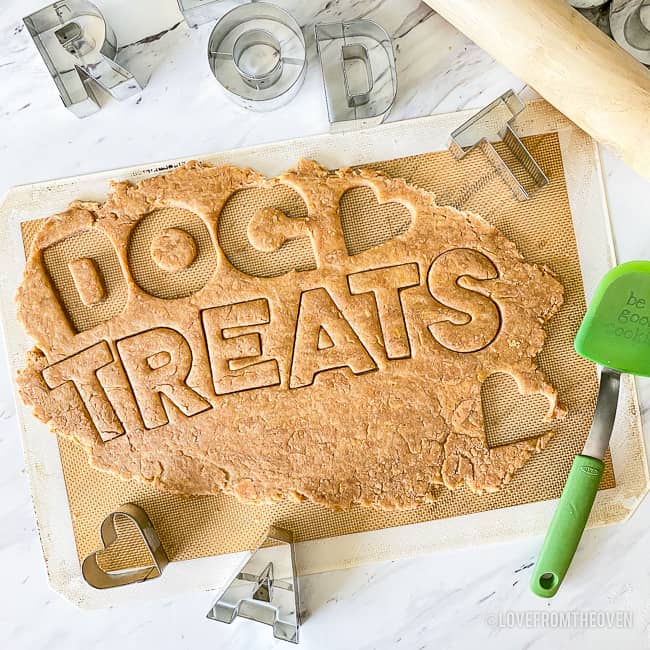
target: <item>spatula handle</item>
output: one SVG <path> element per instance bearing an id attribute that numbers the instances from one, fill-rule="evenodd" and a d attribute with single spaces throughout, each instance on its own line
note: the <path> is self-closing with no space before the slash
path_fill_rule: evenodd
<path id="1" fill-rule="evenodd" d="M 532 592 L 541 597 L 550 598 L 556 594 L 565 576 L 577 548 L 586 524 L 602 477 L 604 466 L 602 461 L 588 456 L 578 455 L 574 461 L 559 502 L 534 568 L 530 585 Z"/>

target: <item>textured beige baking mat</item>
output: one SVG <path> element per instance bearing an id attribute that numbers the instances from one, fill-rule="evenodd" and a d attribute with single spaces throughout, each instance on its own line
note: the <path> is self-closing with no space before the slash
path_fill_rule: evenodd
<path id="1" fill-rule="evenodd" d="M 188 560 L 252 549 L 270 523 L 292 530 L 299 542 L 342 536 L 359 540 L 357 534 L 545 501 L 559 497 L 574 455 L 581 450 L 593 416 L 597 387 L 596 367 L 574 354 L 572 341 L 585 309 L 584 266 L 594 266 L 584 258 L 581 270 L 579 246 L 574 229 L 575 214 L 591 204 L 593 224 L 583 229 L 591 240 L 586 249 L 607 251 L 598 264 L 604 273 L 611 258 L 607 217 L 598 170 L 597 152 L 592 141 L 542 101 L 531 104 L 519 126 L 526 143 L 551 182 L 527 201 L 519 202 L 481 151 L 476 150 L 459 162 L 440 146 L 440 125 L 454 122 L 441 116 L 373 129 L 375 138 L 394 138 L 395 146 L 373 149 L 370 143 L 351 154 L 352 141 L 331 161 L 332 145 L 319 147 L 329 136 L 307 140 L 300 153 L 329 166 L 361 163 L 435 192 L 439 203 L 478 212 L 516 243 L 526 260 L 551 267 L 567 291 L 562 309 L 547 326 L 548 340 L 538 360 L 542 369 L 556 387 L 569 413 L 564 421 L 549 424 L 541 420 L 547 406 L 544 397 L 520 397 L 509 375 L 493 375 L 485 382 L 482 393 L 488 441 L 493 446 L 536 435 L 553 427 L 557 433 L 547 449 L 530 460 L 507 487 L 496 494 L 477 496 L 464 487 L 454 492 L 441 488 L 436 502 L 404 512 L 384 512 L 358 507 L 339 514 L 312 504 L 284 501 L 268 505 L 246 505 L 227 495 L 184 497 L 165 493 L 135 481 L 124 481 L 89 467 L 84 452 L 68 440 L 59 439 L 60 460 L 70 512 L 77 559 L 101 547 L 98 531 L 102 519 L 121 504 L 130 501 L 141 505 L 149 513 L 171 561 Z M 621 493 L 604 508 L 596 507 L 593 519 L 600 524 L 623 519 L 646 490 L 647 476 L 638 410 L 631 383 L 623 408 L 626 443 L 624 460 L 613 465 L 608 453 L 602 485 L 605 494 Z M 378 205 L 366 187 L 347 192 L 340 207 L 348 252 L 354 254 L 402 233 L 409 227 L 409 213 L 399 204 Z M 260 207 L 275 207 L 292 216 L 302 216 L 303 203 L 296 203 L 294 192 L 278 190 L 244 190 L 221 218 L 219 240 L 229 257 L 244 250 L 238 266 L 252 273 L 259 271 L 253 257 L 246 259 L 242 221 Z M 114 569 L 137 560 L 139 544 L 127 535 L 119 551 L 103 557 L 104 569 Z M 305 572 L 372 560 L 369 556 L 356 560 L 351 557 L 302 565 Z M 26 249 L 39 225 L 38 218 L 19 221 L 22 244 Z M 37 191 L 30 197 L 40 216 L 65 207 L 51 200 L 52 209 L 42 202 L 43 192 Z M 269 174 L 240 152 L 238 156 L 204 157 L 209 161 L 248 164 Z M 75 198 L 100 200 L 105 197 L 85 193 L 83 179 L 77 179 Z M 182 212 L 167 208 L 160 217 L 182 226 Z M 67 256 L 47 260 L 50 272 L 56 274 Z M 426 150 L 404 157 L 381 156 L 381 152 L 408 153 L 416 146 Z M 115 171 L 115 178 L 138 177 L 156 170 L 144 169 L 131 174 Z M 373 559 L 387 559 L 403 553 L 388 549 Z M 140 272 L 146 283 L 157 287 L 154 273 Z M 296 149 L 289 143 L 266 147 L 274 157 L 278 148 Z M 101 255 L 101 250 L 74 250 L 78 254 Z M 298 156 L 284 155 L 288 167 Z M 594 213 L 593 193 L 601 198 Z M 295 258 L 300 266 L 301 250 L 295 250 Z M 203 277 L 190 278 L 202 287 Z M 199 273 L 210 273 L 210 265 L 205 265 Z M 482 541 L 480 534 L 471 535 L 474 542 Z M 525 524 L 516 532 L 529 532 Z M 430 547 L 435 548 L 435 532 Z"/>

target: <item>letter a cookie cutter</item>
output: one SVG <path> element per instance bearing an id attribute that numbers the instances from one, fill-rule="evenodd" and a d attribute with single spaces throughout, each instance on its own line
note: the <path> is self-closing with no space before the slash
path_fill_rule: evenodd
<path id="1" fill-rule="evenodd" d="M 244 565 L 207 614 L 208 619 L 231 624 L 237 616 L 264 623 L 273 627 L 274 638 L 298 644 L 299 637 L 300 617 L 300 605 L 298 581 L 295 564 L 295 553 L 292 533 L 286 530 L 271 526 L 262 545 L 252 553 Z"/>
<path id="2" fill-rule="evenodd" d="M 118 539 L 117 518 L 123 517 L 133 524 L 146 545 L 150 558 L 150 565 L 116 570 L 107 570 L 98 563 L 97 552 L 92 553 L 85 558 L 82 564 L 82 574 L 85 581 L 91 586 L 97 589 L 104 589 L 142 582 L 160 577 L 169 561 L 166 553 L 151 520 L 145 511 L 135 504 L 129 503 L 121 506 L 116 511 L 109 514 L 103 521 L 100 528 L 100 535 L 104 551 L 108 550 Z"/>
<path id="3" fill-rule="evenodd" d="M 375 22 L 365 19 L 346 22 L 316 24 L 314 28 L 331 130 L 336 132 L 357 126 L 372 126 L 381 123 L 391 110 L 397 96 L 397 76 L 394 52 L 391 39 L 385 30 Z"/>
<path id="4" fill-rule="evenodd" d="M 114 61 L 117 51 L 117 38 L 97 7 L 87 0 L 61 0 L 22 18 L 56 85 L 64 105 L 80 119 L 101 110 L 92 88 L 91 80 L 97 83 L 119 101 L 141 93 L 141 85 L 131 73 Z"/>
<path id="5" fill-rule="evenodd" d="M 548 184 L 548 178 L 512 128 L 511 121 L 524 110 L 525 105 L 513 91 L 509 90 L 462 124 L 451 133 L 450 151 L 456 159 L 460 159 L 478 146 L 493 164 L 498 172 L 509 186 L 518 200 L 527 200 L 531 192 Z M 501 156 L 494 146 L 494 142 L 503 142 L 509 152 L 505 157 Z"/>

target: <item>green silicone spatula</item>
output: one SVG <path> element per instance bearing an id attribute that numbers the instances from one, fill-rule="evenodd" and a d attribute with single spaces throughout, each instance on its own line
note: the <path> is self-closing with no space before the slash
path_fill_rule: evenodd
<path id="1" fill-rule="evenodd" d="M 599 284 L 573 344 L 578 354 L 602 366 L 599 391 L 594 418 L 583 452 L 575 458 L 559 502 L 534 568 L 530 589 L 538 596 L 549 598 L 556 594 L 564 578 L 581 538 L 594 501 L 604 469 L 603 459 L 609 444 L 616 414 L 621 372 L 650 377 L 650 261 L 636 261 L 623 264 L 609 271 Z"/>

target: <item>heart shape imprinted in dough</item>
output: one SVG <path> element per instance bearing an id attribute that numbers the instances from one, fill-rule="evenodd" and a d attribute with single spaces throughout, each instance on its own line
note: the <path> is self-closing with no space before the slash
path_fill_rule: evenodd
<path id="1" fill-rule="evenodd" d="M 348 254 L 353 256 L 380 245 L 406 232 L 411 227 L 411 215 L 406 206 L 399 202 L 381 200 L 370 187 L 358 186 L 347 190 L 342 196 L 339 205 L 342 229 Z"/>
<path id="2" fill-rule="evenodd" d="M 82 573 L 85 580 L 89 585 L 97 589 L 103 589 L 141 582 L 159 577 L 169 561 L 154 526 L 145 511 L 135 504 L 128 503 L 108 515 L 103 521 L 100 528 L 100 534 L 103 546 L 102 550 L 94 552 L 85 558 L 82 564 Z M 133 526 L 148 550 L 150 564 L 131 568 L 108 571 L 100 565 L 98 560 L 111 549 L 115 550 L 120 540 L 117 522 L 119 518 L 125 519 Z"/>

